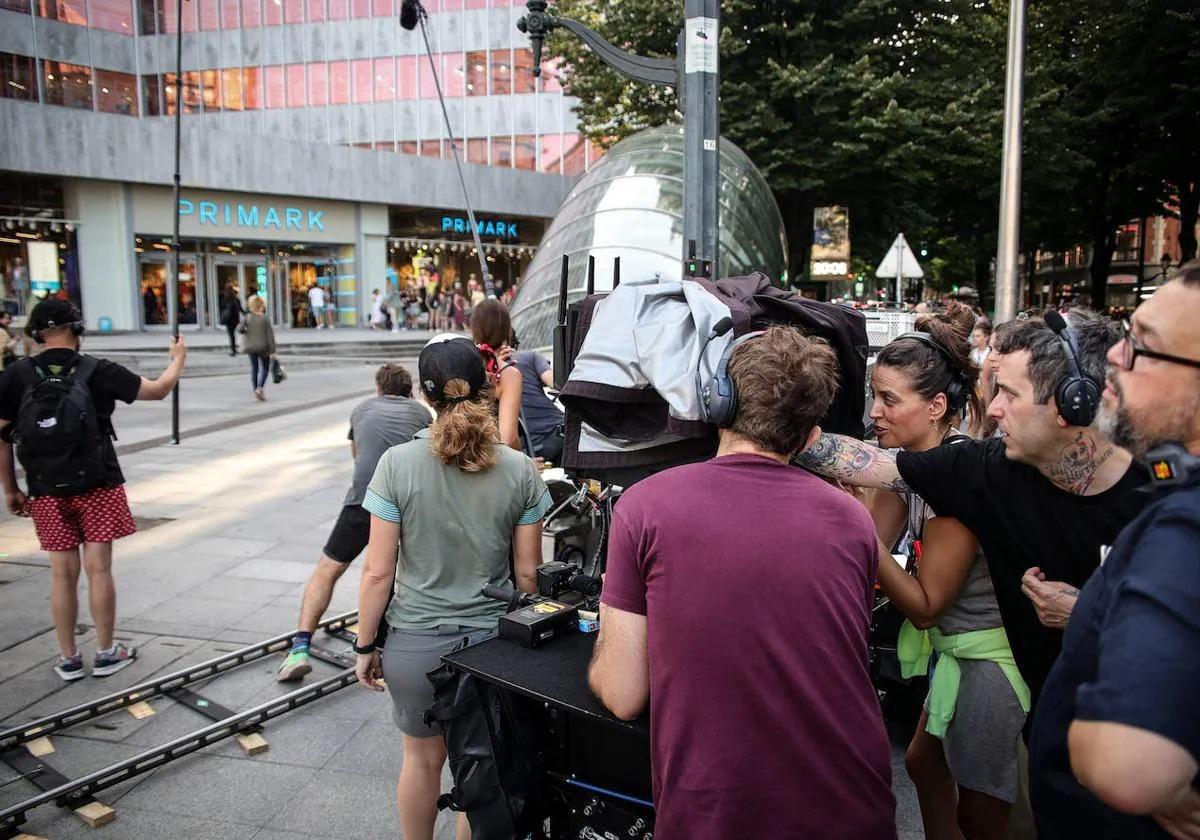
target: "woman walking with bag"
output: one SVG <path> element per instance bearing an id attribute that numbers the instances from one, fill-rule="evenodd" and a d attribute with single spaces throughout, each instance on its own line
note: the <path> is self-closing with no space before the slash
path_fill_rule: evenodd
<path id="1" fill-rule="evenodd" d="M 541 559 L 541 521 L 552 502 L 532 460 L 500 442 L 482 358 L 474 343 L 462 336 L 443 334 L 432 339 L 420 353 L 418 368 L 421 393 L 438 415 L 432 426 L 419 432 L 411 442 L 390 448 L 381 458 L 362 504 L 371 515 L 370 536 L 359 592 L 358 680 L 367 688 L 383 692 L 382 676 L 394 703 L 393 716 L 403 735 L 403 761 L 396 793 L 403 835 L 408 840 L 430 840 L 433 836 L 442 769 L 448 753 L 438 730 L 425 723 L 423 715 L 435 700 L 427 675 L 464 637 L 474 641 L 494 631 L 507 606 L 481 594 L 485 584 L 504 586 L 509 577 L 509 554 L 511 549 L 518 589 L 536 592 L 536 569 Z M 389 628 L 381 659 L 374 633 L 385 616 Z M 460 816 L 458 837 L 470 837 Z"/>
<path id="2" fill-rule="evenodd" d="M 269 319 L 265 313 L 265 302 L 260 296 L 254 295 L 248 300 L 249 312 L 238 330 L 244 334 L 243 351 L 251 360 L 251 378 L 255 396 L 260 401 L 265 401 L 264 388 L 271 369 L 271 356 L 276 352 L 276 344 L 273 329 Z"/>

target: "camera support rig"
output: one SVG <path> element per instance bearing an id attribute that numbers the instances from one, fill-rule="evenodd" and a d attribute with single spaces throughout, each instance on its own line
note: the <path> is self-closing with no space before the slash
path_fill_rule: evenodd
<path id="1" fill-rule="evenodd" d="M 713 278 L 718 266 L 719 201 L 719 0 L 684 0 L 685 21 L 678 37 L 675 59 L 645 57 L 618 48 L 578 21 L 555 15 L 547 10 L 547 0 L 527 0 L 528 13 L 517 22 L 518 29 L 530 37 L 533 55 L 533 75 L 539 76 L 545 36 L 556 28 L 566 29 L 580 39 L 607 64 L 630 79 L 651 84 L 674 87 L 680 93 L 684 124 L 683 242 L 683 276 Z"/>

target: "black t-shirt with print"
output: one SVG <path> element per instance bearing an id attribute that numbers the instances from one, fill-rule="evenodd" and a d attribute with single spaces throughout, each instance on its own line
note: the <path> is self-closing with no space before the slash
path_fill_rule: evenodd
<path id="1" fill-rule="evenodd" d="M 1111 545 L 1122 528 L 1135 518 L 1150 499 L 1141 467 L 1133 466 L 1114 486 L 1101 493 L 1083 497 L 1058 488 L 1033 467 L 1006 458 L 1004 440 L 992 438 L 939 447 L 923 452 L 898 452 L 897 464 L 901 477 L 938 515 L 957 518 L 975 534 L 986 558 L 1007 636 L 1017 665 L 1036 701 L 1062 645 L 1063 632 L 1042 625 L 1030 600 L 1021 592 L 1021 579 L 1027 568 L 1039 566 L 1048 578 L 1081 588 L 1100 563 L 1101 549 Z"/>
<path id="2" fill-rule="evenodd" d="M 98 363 L 89 383 L 98 421 L 102 429 L 111 429 L 111 419 L 117 400 L 130 404 L 135 400 L 141 383 L 141 376 L 110 360 L 98 359 Z M 19 368 L 32 363 L 56 374 L 75 364 L 79 355 L 76 351 L 64 348 L 55 348 L 46 350 L 29 360 L 22 360 L 0 373 L 0 419 L 15 423 L 25 390 L 24 380 L 18 375 Z M 104 439 L 105 457 L 105 486 L 115 486 L 124 483 L 111 435 L 106 435 Z"/>

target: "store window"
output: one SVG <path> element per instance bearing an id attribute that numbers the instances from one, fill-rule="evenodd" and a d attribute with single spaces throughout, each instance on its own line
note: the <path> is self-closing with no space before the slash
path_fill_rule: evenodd
<path id="1" fill-rule="evenodd" d="M 336 105 L 347 104 L 350 100 L 350 70 L 348 61 L 329 61 L 330 91 L 329 98 L 330 104 Z"/>
<path id="2" fill-rule="evenodd" d="M 285 107 L 285 75 L 283 66 L 274 65 L 265 68 L 266 107 L 270 109 Z"/>
<path id="3" fill-rule="evenodd" d="M 514 138 L 514 164 L 516 168 L 531 170 L 536 169 L 537 142 L 534 135 L 519 135 Z"/>
<path id="4" fill-rule="evenodd" d="M 415 156 L 419 154 L 419 144 L 415 141 L 403 141 L 398 143 L 397 149 L 400 154 L 412 155 Z"/>
<path id="5" fill-rule="evenodd" d="M 349 0 L 350 12 L 352 18 L 363 18 L 370 17 L 370 12 L 371 0 Z"/>
<path id="6" fill-rule="evenodd" d="M 97 109 L 102 112 L 138 116 L 139 111 L 137 98 L 136 79 L 133 75 L 96 69 L 96 87 Z"/>
<path id="7" fill-rule="evenodd" d="M 160 24 L 159 33 L 173 33 L 177 31 L 175 18 L 176 6 L 172 0 L 157 0 L 159 7 L 159 14 Z M 197 13 L 195 5 L 189 2 L 184 2 L 182 12 L 183 16 L 182 20 L 183 24 L 182 28 L 184 32 L 194 32 L 197 28 Z"/>
<path id="8" fill-rule="evenodd" d="M 303 64 L 289 64 L 286 68 L 286 94 L 287 106 L 291 108 L 304 107 L 306 103 L 306 89 L 305 68 Z"/>
<path id="9" fill-rule="evenodd" d="M 457 98 L 463 96 L 465 91 L 465 64 L 463 55 L 459 53 L 447 53 L 442 56 L 443 68 L 441 78 L 445 96 L 449 98 Z"/>
<path id="10" fill-rule="evenodd" d="M 325 0 L 307 0 L 307 13 L 309 22 L 320 22 L 326 20 L 326 15 Z"/>
<path id="11" fill-rule="evenodd" d="M 569 176 L 581 175 L 586 169 L 586 142 L 582 136 L 576 133 L 563 135 L 563 174 Z"/>
<path id="12" fill-rule="evenodd" d="M 487 94 L 488 65 L 488 53 L 484 51 L 473 51 L 465 54 L 465 84 L 467 96 L 483 96 Z"/>
<path id="13" fill-rule="evenodd" d="M 93 106 L 93 100 L 90 68 L 61 62 L 42 61 L 46 103 L 90 110 Z"/>
<path id="14" fill-rule="evenodd" d="M 221 70 L 222 79 L 221 84 L 222 97 L 221 101 L 223 110 L 234 111 L 240 111 L 244 109 L 242 72 L 240 68 Z"/>
<path id="15" fill-rule="evenodd" d="M 262 72 L 260 68 L 250 67 L 242 69 L 242 97 L 244 108 L 248 110 L 258 110 L 263 108 L 264 102 L 264 94 Z"/>
<path id="16" fill-rule="evenodd" d="M 165 114 L 163 103 L 160 77 L 156 74 L 142 75 L 143 103 L 143 113 L 147 116 L 161 116 Z"/>
<path id="17" fill-rule="evenodd" d="M 221 27 L 226 30 L 239 28 L 240 10 L 239 0 L 219 0 Z"/>
<path id="18" fill-rule="evenodd" d="M 491 93 L 497 94 L 511 93 L 513 88 L 512 79 L 511 54 L 509 50 L 499 50 L 491 52 Z"/>
<path id="19" fill-rule="evenodd" d="M 87 25 L 86 0 L 35 0 L 34 9 L 36 14 L 44 18 L 74 25 Z"/>
<path id="20" fill-rule="evenodd" d="M 10 10 L 30 14 L 30 0 L 0 0 L 0 9 Z"/>
<path id="21" fill-rule="evenodd" d="M 242 20 L 243 26 L 248 28 L 260 26 L 262 21 L 261 4 L 262 0 L 243 0 L 242 5 Z"/>
<path id="22" fill-rule="evenodd" d="M 374 16 L 379 17 L 389 17 L 395 14 L 398 14 L 398 10 L 393 11 L 393 0 L 372 0 L 372 11 Z"/>
<path id="23" fill-rule="evenodd" d="M 134 35 L 133 22 L 133 13 L 131 0 L 90 0 L 89 9 L 89 17 L 91 26 L 95 28 L 130 35 Z"/>
<path id="24" fill-rule="evenodd" d="M 171 264 L 165 259 L 151 259 L 143 257 L 140 261 L 139 270 L 142 322 L 144 326 L 169 326 L 168 297 L 168 281 Z M 185 258 L 181 259 L 177 294 L 178 316 L 180 325 L 197 325 L 196 266 L 194 259 Z"/>
<path id="25" fill-rule="evenodd" d="M 304 0 L 283 0 L 284 4 L 284 15 L 286 23 L 300 23 L 304 22 Z"/>
<path id="26" fill-rule="evenodd" d="M 322 62 L 315 62 L 307 65 L 308 85 L 308 105 L 313 106 L 323 106 L 328 104 L 329 90 L 328 70 L 326 64 Z"/>
<path id="27" fill-rule="evenodd" d="M 282 0 L 263 0 L 263 17 L 265 25 L 280 25 L 283 21 L 283 11 Z"/>
<path id="28" fill-rule="evenodd" d="M 376 58 L 374 62 L 374 76 L 375 102 L 384 102 L 393 101 L 396 97 L 395 64 L 393 58 Z"/>
<path id="29" fill-rule="evenodd" d="M 328 20 L 345 20 L 348 16 L 348 0 L 328 0 L 327 7 Z"/>
<path id="30" fill-rule="evenodd" d="M 36 101 L 38 97 L 35 64 L 35 60 L 31 57 L 8 53 L 0 53 L 0 97 L 29 101 Z"/>
<path id="31" fill-rule="evenodd" d="M 438 158 L 442 157 L 441 144 L 439 140 L 426 140 L 420 142 L 420 152 L 421 156 Z"/>
<path id="32" fill-rule="evenodd" d="M 419 91 L 419 96 L 424 99 L 437 98 L 437 90 L 432 69 L 427 58 L 423 57 L 423 60 L 418 61 L 417 68 Z"/>
<path id="33" fill-rule="evenodd" d="M 186 114 L 198 112 L 200 105 L 200 74 L 196 71 L 188 71 L 183 74 L 182 96 L 181 100 L 183 105 L 182 113 Z M 173 73 L 164 73 L 163 77 L 164 87 L 163 86 L 165 111 L 166 115 L 174 115 L 177 98 L 180 92 Z"/>

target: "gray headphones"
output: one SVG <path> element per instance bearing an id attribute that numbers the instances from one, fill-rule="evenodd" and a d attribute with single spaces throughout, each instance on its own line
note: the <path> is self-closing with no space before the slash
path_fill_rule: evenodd
<path id="1" fill-rule="evenodd" d="M 753 331 L 736 338 L 725 349 L 718 364 L 712 380 L 706 387 L 701 384 L 699 367 L 697 371 L 697 387 L 700 398 L 701 413 L 704 420 L 721 428 L 728 428 L 736 417 L 738 406 L 738 398 L 735 384 L 728 372 L 728 365 L 735 349 L 745 342 L 762 335 L 764 331 Z M 727 319 L 723 319 L 715 328 L 709 340 L 728 331 L 728 326 L 723 331 L 719 329 Z M 699 357 L 703 359 L 703 348 Z"/>

